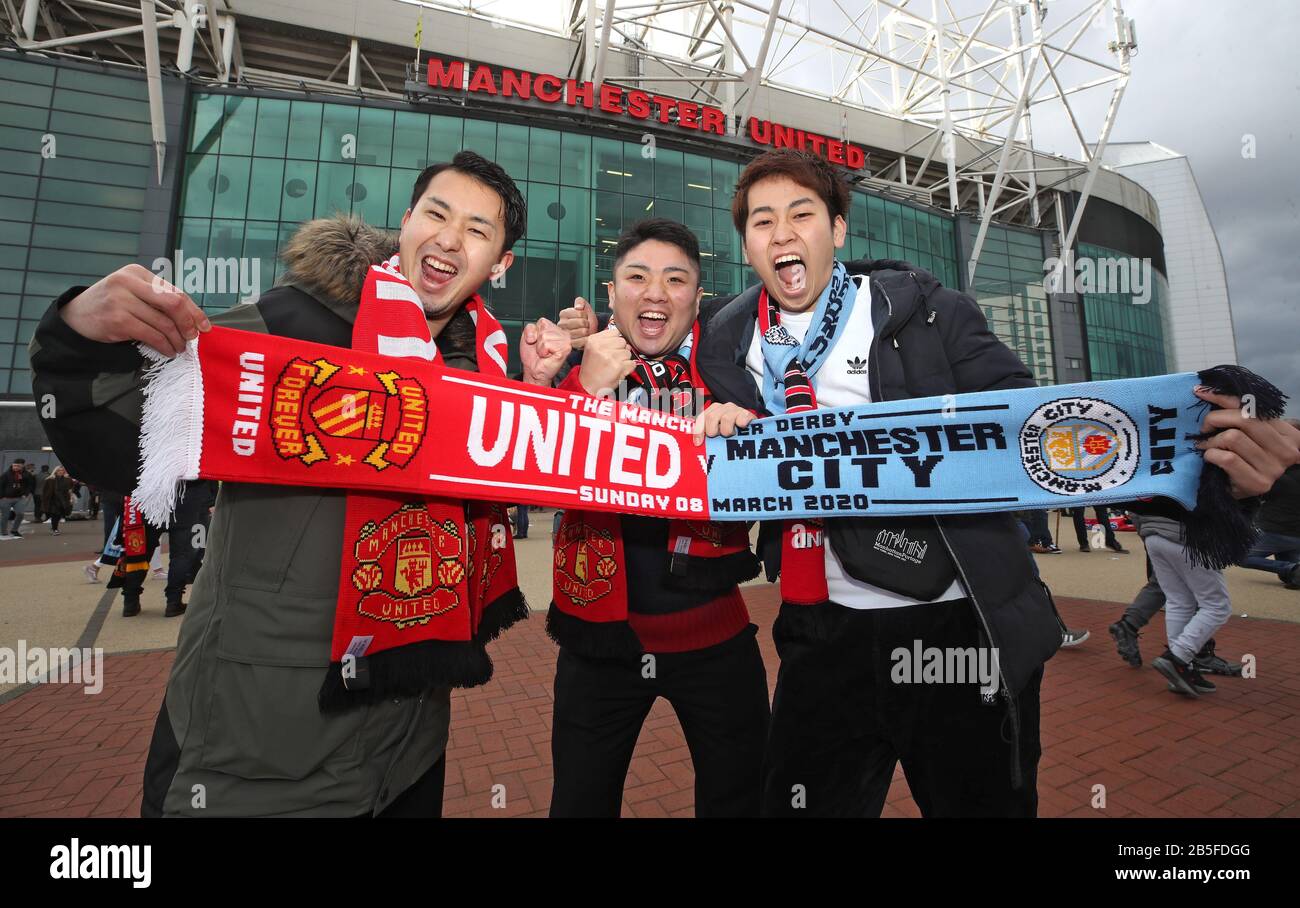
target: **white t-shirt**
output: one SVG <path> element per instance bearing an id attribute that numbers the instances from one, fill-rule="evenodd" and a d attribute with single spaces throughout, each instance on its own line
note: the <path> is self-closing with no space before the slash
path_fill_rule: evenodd
<path id="1" fill-rule="evenodd" d="M 820 407 L 839 407 L 871 402 L 867 365 L 874 332 L 871 316 L 870 284 L 859 275 L 854 280 L 858 287 L 853 308 L 838 341 L 811 381 Z M 825 547 L 826 576 L 830 599 L 843 606 L 861 609 L 901 607 L 923 602 L 857 580 L 846 573 L 829 542 Z M 800 313 L 781 313 L 780 323 L 798 342 L 802 342 L 812 321 L 814 309 Z M 746 367 L 762 391 L 764 366 L 760 333 L 756 330 L 745 360 Z M 948 589 L 932 601 L 941 602 L 964 598 L 966 594 L 959 580 L 955 580 Z"/>

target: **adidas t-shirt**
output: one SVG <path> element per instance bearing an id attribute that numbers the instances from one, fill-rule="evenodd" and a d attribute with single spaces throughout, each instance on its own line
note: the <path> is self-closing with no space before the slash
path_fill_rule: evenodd
<path id="1" fill-rule="evenodd" d="M 853 277 L 858 287 L 854 305 L 840 338 L 812 380 L 819 407 L 840 407 L 872 402 L 867 369 L 870 346 L 874 337 L 869 283 L 860 277 Z M 826 575 L 830 599 L 843 606 L 861 609 L 898 607 L 917 604 L 921 601 L 862 582 L 846 574 L 831 544 L 825 545 Z M 814 309 L 800 313 L 781 313 L 780 323 L 798 342 L 802 342 L 811 323 Z M 744 363 L 761 390 L 764 365 L 760 333 L 756 330 Z M 941 602 L 964 598 L 966 594 L 958 579 L 933 602 Z"/>

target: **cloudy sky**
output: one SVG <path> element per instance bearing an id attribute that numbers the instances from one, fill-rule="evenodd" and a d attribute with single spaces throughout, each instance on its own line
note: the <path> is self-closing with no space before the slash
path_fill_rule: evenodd
<path id="1" fill-rule="evenodd" d="M 1288 414 L 1300 417 L 1300 150 L 1296 149 L 1300 119 L 1300 4 L 1290 0 L 1127 0 L 1124 10 L 1137 21 L 1139 53 L 1112 137 L 1116 141 L 1152 140 L 1188 156 L 1218 238 L 1225 262 L 1240 362 L 1272 380 L 1292 397 Z M 1242 142 L 1245 134 L 1255 135 L 1257 158 L 1242 158 Z"/>

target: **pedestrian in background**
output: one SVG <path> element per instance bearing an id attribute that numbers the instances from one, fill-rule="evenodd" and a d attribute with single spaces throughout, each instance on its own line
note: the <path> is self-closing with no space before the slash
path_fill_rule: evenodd
<path id="1" fill-rule="evenodd" d="M 35 523 L 39 524 L 44 522 L 48 514 L 43 505 L 43 491 L 45 483 L 50 478 L 49 465 L 42 465 L 39 473 L 33 473 L 34 481 L 33 510 Z"/>
<path id="2" fill-rule="evenodd" d="M 34 491 L 35 483 L 34 477 L 26 471 L 26 461 L 20 458 L 13 461 L 0 479 L 0 540 L 22 539 L 19 529 Z M 10 515 L 12 511 L 13 516 L 11 521 Z"/>
<path id="3" fill-rule="evenodd" d="M 1164 653 L 1153 661 L 1152 666 L 1165 677 L 1171 690 L 1193 698 L 1216 691 L 1216 686 L 1202 675 L 1194 660 L 1217 631 L 1226 623 L 1232 611 L 1223 572 L 1192 564 L 1185 554 L 1182 524 L 1170 518 L 1138 515 L 1138 526 L 1160 588 L 1165 596 L 1165 615 L 1168 644 Z"/>
<path id="4" fill-rule="evenodd" d="M 73 508 L 73 482 L 64 467 L 60 466 L 41 484 L 41 492 L 39 496 L 44 514 L 48 515 L 51 523 L 51 535 L 60 535 L 59 522 L 71 515 Z"/>
<path id="5" fill-rule="evenodd" d="M 1111 525 L 1107 506 L 1097 506 L 1093 509 L 1098 524 L 1104 529 L 1105 546 L 1118 554 L 1127 554 L 1128 550 L 1120 544 Z M 1092 550 L 1089 542 L 1088 531 L 1085 520 L 1085 507 L 1077 507 L 1070 510 L 1079 546 L 1081 552 L 1088 552 Z"/>

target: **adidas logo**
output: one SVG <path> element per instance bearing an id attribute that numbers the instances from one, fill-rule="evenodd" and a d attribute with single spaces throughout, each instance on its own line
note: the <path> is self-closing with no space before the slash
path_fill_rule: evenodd
<path id="1" fill-rule="evenodd" d="M 854 375 L 866 374 L 868 364 L 866 359 L 851 357 L 846 360 L 849 374 Z"/>

